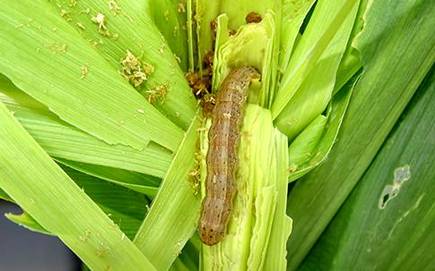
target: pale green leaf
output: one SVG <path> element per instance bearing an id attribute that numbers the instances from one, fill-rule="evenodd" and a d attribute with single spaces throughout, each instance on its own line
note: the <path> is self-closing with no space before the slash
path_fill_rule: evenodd
<path id="1" fill-rule="evenodd" d="M 11 221 L 29 230 L 40 233 L 48 235 L 53 235 L 42 227 L 39 223 L 34 220 L 29 214 L 24 212 L 25 213 L 19 214 L 7 213 L 6 212 L 5 217 Z"/>
<path id="2" fill-rule="evenodd" d="M 276 45 L 276 26 L 274 20 L 275 15 L 271 12 L 267 12 L 260 23 L 244 25 L 239 28 L 237 33 L 233 36 L 229 37 L 227 33 L 228 31 L 227 26 L 228 18 L 225 14 L 218 17 L 218 30 L 216 42 L 215 63 L 213 73 L 213 82 L 212 87 L 214 91 L 218 90 L 220 84 L 230 71 L 236 66 L 248 65 L 254 67 L 261 72 L 261 84 L 256 89 L 255 84 L 252 84 L 249 93 L 249 102 L 267 107 L 273 92 L 277 70 L 274 64 L 277 60 L 278 54 L 275 49 Z"/>
<path id="3" fill-rule="evenodd" d="M 150 210 L 136 236 L 134 240 L 136 245 L 158 270 L 167 270 L 172 264 L 186 243 L 192 236 L 196 229 L 201 202 L 199 194 L 199 184 L 194 175 L 197 146 L 199 137 L 198 132 L 201 122 L 199 117 L 195 118 L 187 132 L 170 166 L 158 192 L 153 202 Z M 164 249 L 161 248 L 164 243 Z"/>
<path id="4" fill-rule="evenodd" d="M 315 2 L 315 0 L 283 0 L 282 9 L 281 37 L 280 46 L 281 55 L 280 56 L 280 74 L 285 72 L 287 69 L 297 36 L 304 20 L 304 19 Z"/>
<path id="5" fill-rule="evenodd" d="M 314 13 L 319 15 L 313 15 L 314 23 L 311 20 L 302 38 L 295 50 L 287 69 L 283 75 L 279 90 L 272 106 L 272 112 L 275 119 L 278 116 L 295 94 L 307 77 L 316 66 L 325 49 L 327 48 L 335 36 L 336 32 L 349 16 L 353 16 L 352 11 L 358 7 L 359 0 L 351 0 L 347 1 L 341 0 L 337 4 L 331 5 L 326 1 L 320 1 L 317 5 Z"/>
<path id="6" fill-rule="evenodd" d="M 104 181 L 76 171 L 67 167 L 61 167 L 89 197 L 110 217 L 112 221 L 116 223 L 125 235 L 124 237 L 132 239 L 139 227 L 146 213 L 148 201 L 146 200 L 144 196 L 124 188 L 107 183 Z M 25 212 L 19 215 L 6 214 L 7 218 L 18 224 L 31 230 L 47 234 L 52 234 L 45 229 L 27 213 Z"/>
<path id="7" fill-rule="evenodd" d="M 155 23 L 164 37 L 175 56 L 182 70 L 186 72 L 188 68 L 188 43 L 186 27 L 187 15 L 187 11 L 186 0 L 154 0 L 149 2 L 149 9 Z"/>
<path id="8" fill-rule="evenodd" d="M 360 56 L 359 51 L 354 48 L 353 42 L 355 41 L 355 37 L 360 33 L 363 28 L 363 24 L 364 22 L 363 18 L 367 5 L 368 0 L 360 0 L 360 3 L 356 20 L 350 37 L 348 46 L 337 71 L 336 79 L 336 83 L 334 89 L 333 95 L 334 95 L 361 69 L 362 65 Z"/>
<path id="9" fill-rule="evenodd" d="M 264 0 L 256 1 L 254 7 L 251 2 L 247 0 L 237 1 L 231 1 L 227 0 L 213 1 L 200 0 L 196 2 L 196 15 L 195 15 L 197 22 L 198 54 L 199 62 L 201 62 L 204 55 L 208 52 L 212 50 L 213 46 L 212 31 L 209 24 L 221 14 L 225 13 L 229 19 L 228 30 L 237 30 L 242 25 L 246 24 L 245 17 L 251 12 L 256 12 L 263 16 L 265 15 L 268 10 L 276 11 L 275 12 L 278 18 L 275 18 L 275 23 L 280 21 L 281 1 L 273 0 Z"/>
<path id="10" fill-rule="evenodd" d="M 318 145 L 324 133 L 325 128 L 327 121 L 327 117 L 323 115 L 320 115 L 310 123 L 292 143 L 289 147 L 289 170 L 294 171 L 302 165 L 308 162 L 312 157 L 315 149 Z"/>
<path id="11" fill-rule="evenodd" d="M 122 238 L 123 234 L 119 229 L 98 207 L 51 159 L 24 130 L 2 103 L 0 103 L 0 123 L 2 123 L 0 130 L 0 187 L 25 211 L 33 217 L 46 229 L 56 235 L 68 246 L 87 264 L 94 270 L 103 270 L 109 268 L 113 270 L 135 270 L 139 269 L 154 270 L 147 258 L 126 238 Z"/>
<path id="12" fill-rule="evenodd" d="M 56 0 L 51 2 L 59 17 L 61 16 L 93 47 L 98 51 L 116 71 L 122 71 L 121 60 L 127 56 L 127 50 L 131 52 L 143 62 L 153 66 L 153 71 L 142 85 L 138 86 L 137 90 L 151 101 L 155 107 L 176 124 L 185 129 L 187 128 L 194 114 L 196 102 L 185 80 L 175 56 L 169 47 L 168 42 L 175 48 L 174 43 L 183 42 L 181 32 L 176 31 L 176 39 L 174 36 L 177 18 L 173 18 L 177 5 L 175 0 L 143 1 L 87 0 L 74 1 L 67 0 Z M 154 22 L 160 22 L 156 19 L 157 15 L 167 23 L 164 33 L 160 33 Z M 167 94 L 163 92 L 156 94 L 152 92 L 159 86 L 165 86 Z M 98 14 L 104 16 L 103 21 L 99 23 L 96 18 Z M 89 73 L 92 72 L 93 60 L 89 64 Z M 157 14 L 158 8 L 166 8 Z M 165 39 L 164 34 L 171 34 Z M 156 24 L 161 27 L 161 22 Z M 173 52 L 179 54 L 179 50 Z"/>
<path id="13" fill-rule="evenodd" d="M 195 24 L 194 23 L 194 15 L 193 17 L 194 10 L 192 1 L 195 1 L 193 0 L 186 0 L 186 9 L 187 17 L 186 21 L 188 45 L 188 59 L 189 69 L 188 67 L 189 72 L 193 72 L 195 69 L 195 57 L 196 41 L 194 33 L 195 33 L 194 28 Z"/>
<path id="14" fill-rule="evenodd" d="M 286 134 L 291 141 L 311 122 L 325 110 L 331 99 L 336 81 L 336 74 L 350 36 L 358 9 L 356 4 L 346 16 L 346 18 L 337 30 L 335 35 L 328 46 L 324 51 L 313 69 L 306 76 L 303 83 L 275 120 L 275 124 L 282 132 Z M 300 45 L 298 45 L 297 50 L 312 40 L 318 38 L 313 34 L 318 32 L 324 22 L 324 17 L 331 12 L 330 7 L 331 5 L 325 2 L 320 2 L 317 6 L 303 35 Z"/>
<path id="15" fill-rule="evenodd" d="M 1 189 L 0 190 L 0 199 L 8 201 L 12 201 L 12 199 L 8 196 L 6 192 Z"/>
<path id="16" fill-rule="evenodd" d="M 121 169 L 101 166 L 71 161 L 63 159 L 55 158 L 56 161 L 60 162 L 60 163 L 76 170 L 98 178 L 112 183 L 118 185 L 123 186 L 129 189 L 146 195 L 152 197 L 156 195 L 161 180 L 155 177 Z"/>
<path id="17" fill-rule="evenodd" d="M 61 120 L 43 105 L 24 93 L 18 90 L 11 82 L 0 74 L 0 101 L 4 103 L 13 112 L 15 116 L 38 143 L 52 156 L 60 160 L 64 159 L 68 160 L 121 169 L 137 172 L 159 177 L 163 177 L 169 165 L 172 155 L 168 150 L 153 143 L 148 144 L 145 149 L 139 151 L 127 146 L 117 145 L 115 146 L 107 144 L 100 140 L 82 131 L 75 128 Z"/>
<path id="18" fill-rule="evenodd" d="M 290 160 L 289 169 L 290 173 L 289 178 L 289 182 L 296 180 L 311 171 L 327 159 L 329 154 L 335 143 L 352 95 L 354 87 L 358 77 L 357 75 L 353 80 L 349 81 L 342 91 L 336 94 L 332 100 L 326 117 L 327 121 L 325 128 L 321 137 L 317 142 L 317 146 L 313 146 L 316 142 L 311 143 L 309 142 L 312 131 L 313 130 L 307 130 L 303 132 L 291 143 L 289 148 L 290 154 L 296 155 L 295 159 L 298 159 L 297 155 L 303 155 L 306 160 L 305 163 L 298 164 L 290 155 L 289 160 Z M 308 147 L 308 144 L 314 144 L 312 145 Z"/>
<path id="19" fill-rule="evenodd" d="M 62 167 L 69 177 L 74 180 L 79 187 L 107 214 L 112 221 L 118 225 L 122 232 L 126 234 L 125 238 L 133 239 L 143 220 L 147 211 L 149 202 L 143 195 L 122 187 L 108 183 L 103 180 L 87 175 L 67 167 Z"/>
<path id="20" fill-rule="evenodd" d="M 10 78 L 15 85 L 46 105 L 62 119 L 110 144 L 122 144 L 141 149 L 151 140 L 174 151 L 182 137 L 182 131 L 151 106 L 135 89 L 126 82 L 113 67 L 90 46 L 72 26 L 68 25 L 56 11 L 45 1 L 41 0 L 35 1 L 27 0 L 23 1 L 2 1 L 0 16 L 0 71 Z M 89 72 L 83 72 L 85 68 Z"/>

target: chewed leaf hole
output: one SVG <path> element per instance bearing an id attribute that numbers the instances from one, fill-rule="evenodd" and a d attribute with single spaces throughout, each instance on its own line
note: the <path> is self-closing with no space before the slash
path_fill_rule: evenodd
<path id="1" fill-rule="evenodd" d="M 379 205 L 377 206 L 381 209 L 384 209 L 389 201 L 395 197 L 398 193 L 398 191 L 393 191 L 394 189 L 395 188 L 391 185 L 386 185 L 379 200 Z"/>
<path id="2" fill-rule="evenodd" d="M 411 178 L 411 174 L 410 167 L 409 165 L 405 165 L 394 170 L 394 176 L 393 183 L 391 184 L 387 184 L 384 188 L 382 192 L 381 196 L 379 200 L 378 207 L 379 209 L 383 209 L 387 206 L 388 202 L 394 198 L 399 194 L 402 184 L 407 181 Z"/>
<path id="3" fill-rule="evenodd" d="M 406 165 L 395 169 L 394 174 L 394 182 L 398 183 L 402 183 L 409 180 L 411 177 L 410 165 Z"/>

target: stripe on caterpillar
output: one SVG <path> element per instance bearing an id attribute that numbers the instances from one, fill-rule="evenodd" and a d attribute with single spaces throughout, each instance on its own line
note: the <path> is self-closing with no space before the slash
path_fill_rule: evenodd
<path id="1" fill-rule="evenodd" d="M 200 237 L 203 243 L 210 246 L 218 243 L 223 239 L 230 216 L 234 197 L 236 192 L 235 185 L 235 174 L 238 166 L 237 155 L 237 151 L 240 135 L 240 131 L 243 119 L 244 107 L 246 103 L 249 85 L 253 79 L 260 79 L 260 74 L 252 67 L 245 66 L 235 69 L 230 72 L 223 81 L 216 96 L 216 104 L 213 109 L 212 114 L 212 123 L 209 133 L 209 147 L 206 160 L 207 164 L 206 190 L 206 195 L 202 203 L 202 208 L 201 217 L 199 223 L 199 229 Z"/>

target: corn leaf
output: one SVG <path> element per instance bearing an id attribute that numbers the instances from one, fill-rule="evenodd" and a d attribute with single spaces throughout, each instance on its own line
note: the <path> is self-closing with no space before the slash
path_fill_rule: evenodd
<path id="1" fill-rule="evenodd" d="M 314 4 L 316 0 L 299 0 L 295 1 L 291 0 L 283 0 L 282 9 L 281 38 L 280 47 L 281 54 L 280 57 L 280 73 L 284 73 L 287 69 L 297 36 L 304 20 L 310 9 Z"/>
<path id="2" fill-rule="evenodd" d="M 127 238 L 133 239 L 134 236 L 145 216 L 148 202 L 144 196 L 124 188 L 113 185 L 96 178 L 63 166 L 62 168 L 87 195 L 110 217 L 112 221 L 116 223 Z M 10 214 L 6 214 L 7 218 L 14 222 L 31 230 L 47 234 L 52 234 L 45 229 L 27 213 L 25 212 L 18 215 Z"/>
<path id="3" fill-rule="evenodd" d="M 212 30 L 210 26 L 211 22 L 215 20 L 219 15 L 225 13 L 229 19 L 228 29 L 237 30 L 242 25 L 246 23 L 245 19 L 249 12 L 255 12 L 263 16 L 265 15 L 268 10 L 274 11 L 278 18 L 275 18 L 275 23 L 280 22 L 281 1 L 274 0 L 270 1 L 265 0 L 257 1 L 253 7 L 251 2 L 246 0 L 238 1 L 232 1 L 224 0 L 209 2 L 211 1 L 199 0 L 196 3 L 196 14 L 198 46 L 198 57 L 200 61 L 207 52 L 212 51 L 213 45 L 213 38 Z"/>
<path id="4" fill-rule="evenodd" d="M 87 264 L 93 269 L 102 270 L 109 268 L 113 270 L 135 270 L 139 269 L 154 270 L 153 266 L 127 238 L 122 238 L 123 234 L 116 225 L 98 207 L 50 158 L 12 116 L 1 102 L 0 107 L 0 121 L 2 125 L 0 131 L 0 187 L 24 210 L 37 220 L 44 228 L 58 236 L 68 246 Z"/>
<path id="5" fill-rule="evenodd" d="M 319 126 L 315 123 L 306 128 L 289 146 L 289 182 L 297 180 L 315 168 L 327 159 L 329 154 L 335 143 L 347 109 L 354 89 L 355 83 L 358 79 L 358 75 L 353 80 L 349 81 L 347 85 L 338 93 L 333 97 L 326 116 L 321 115 L 317 118 L 327 118 L 325 126 L 321 125 Z"/>
<path id="6" fill-rule="evenodd" d="M 47 235 L 53 235 L 45 229 L 27 213 L 23 212 L 25 213 L 20 214 L 6 213 L 5 216 L 6 218 L 15 223 L 29 230 Z"/>
<path id="7" fill-rule="evenodd" d="M 186 24 L 187 16 L 187 5 L 186 0 L 155 0 L 153 1 L 149 1 L 149 7 L 153 20 L 160 31 L 165 38 L 169 46 L 176 57 L 182 70 L 186 72 L 188 69 L 188 44 Z"/>
<path id="8" fill-rule="evenodd" d="M 273 219 L 273 223 L 270 235 L 268 247 L 265 257 L 263 270 L 286 270 L 287 263 L 286 258 L 287 251 L 286 244 L 292 229 L 292 220 L 286 213 L 288 186 L 288 172 L 286 172 L 286 167 L 285 163 L 289 158 L 285 146 L 287 142 L 285 140 L 280 143 L 284 146 L 276 146 L 277 152 L 277 158 L 276 158 L 278 170 L 277 180 L 277 202 L 275 214 Z"/>
<path id="9" fill-rule="evenodd" d="M 13 111 L 14 115 L 38 143 L 52 156 L 59 160 L 66 160 L 102 166 L 122 169 L 141 173 L 162 178 L 169 166 L 172 155 L 168 150 L 154 143 L 148 144 L 144 150 L 136 150 L 127 146 L 118 145 L 114 146 L 106 143 L 64 122 L 48 110 L 45 106 L 19 90 L 6 78 L 0 75 L 0 101 L 6 104 L 9 110 Z"/>
<path id="10" fill-rule="evenodd" d="M 327 122 L 327 117 L 323 115 L 320 115 L 310 123 L 292 143 L 289 147 L 289 170 L 294 171 L 298 169 L 302 165 L 308 162 L 312 157 L 315 150 L 323 136 Z"/>
<path id="11" fill-rule="evenodd" d="M 192 236 L 196 229 L 201 201 L 199 195 L 199 184 L 195 177 L 196 158 L 197 146 L 199 142 L 198 128 L 200 128 L 201 121 L 198 117 L 195 118 L 187 132 L 171 164 L 148 213 L 134 240 L 136 245 L 158 270 L 167 270 L 172 264 L 179 254 L 186 243 Z M 165 249 L 162 249 L 162 244 L 165 244 Z"/>
<path id="12" fill-rule="evenodd" d="M 194 271 L 199 270 L 199 259 L 198 252 L 197 248 L 193 245 L 192 244 L 192 239 L 199 239 L 194 235 L 188 243 L 186 244 L 181 253 L 175 261 L 169 270 L 179 270 Z"/>
<path id="13" fill-rule="evenodd" d="M 1 188 L 0 191 L 0 199 L 8 201 L 12 201 L 12 199 L 8 196 L 6 192 L 4 192 Z"/>
<path id="14" fill-rule="evenodd" d="M 182 49 L 181 45 L 174 46 L 172 40 L 183 44 L 181 32 L 173 32 L 177 24 L 177 18 L 170 15 L 176 14 L 177 5 L 170 0 L 156 1 L 131 1 L 83 0 L 79 1 L 61 0 L 55 0 L 50 2 L 60 16 L 81 34 L 83 38 L 103 56 L 116 71 L 122 71 L 121 60 L 125 59 L 128 50 L 145 64 L 153 67 L 147 79 L 135 88 L 166 116 L 183 128 L 187 128 L 194 113 L 196 102 L 185 80 L 176 58 L 173 53 L 166 42 L 171 42 L 172 48 L 177 49 L 174 53 L 181 53 L 178 48 Z M 162 34 L 157 27 L 162 25 L 162 18 L 166 25 Z M 93 61 L 89 64 L 89 73 L 92 72 Z M 166 8 L 158 13 L 157 8 Z M 165 34 L 171 35 L 165 39 Z"/>
<path id="15" fill-rule="evenodd" d="M 118 73 L 111 65 L 90 46 L 73 27 L 67 24 L 57 12 L 45 0 L 31 1 L 2 1 L 2 8 L 0 12 L 0 71 L 11 79 L 15 85 L 47 106 L 63 120 L 110 144 L 121 144 L 131 146 L 137 149 L 143 149 L 151 140 L 171 150 L 175 149 L 182 137 L 182 130 L 168 120 L 153 107 L 131 86 Z"/>
<path id="16" fill-rule="evenodd" d="M 290 193 L 288 201 L 288 214 L 296 221 L 288 245 L 288 270 L 295 270 L 367 168 L 384 140 L 434 61 L 435 57 L 434 46 L 435 38 L 432 34 L 435 24 L 431 11 L 431 3 L 426 1 L 407 2 L 385 1 L 373 1 L 365 14 L 366 25 L 354 44 L 361 53 L 365 71 L 357 84 L 335 148 L 331 152 L 327 161 L 298 182 Z M 395 9 L 390 8 L 395 5 Z"/>
<path id="17" fill-rule="evenodd" d="M 271 12 L 267 12 L 260 23 L 244 25 L 240 27 L 235 35 L 229 37 L 227 26 L 228 18 L 225 14 L 218 17 L 218 32 L 216 40 L 215 59 L 215 63 L 213 73 L 213 82 L 212 86 L 214 91 L 218 90 L 220 84 L 229 72 L 234 66 L 247 65 L 254 67 L 261 72 L 261 86 L 256 87 L 251 87 L 249 95 L 249 102 L 267 107 L 272 96 L 277 72 L 275 62 L 278 56 L 278 52 L 276 52 L 276 26 L 274 20 L 275 15 Z"/>
<path id="18" fill-rule="evenodd" d="M 133 239 L 143 220 L 147 211 L 147 207 L 149 203 L 145 196 L 120 186 L 114 185 L 105 181 L 82 173 L 62 165 L 62 168 L 75 183 L 106 213 L 113 222 L 117 224 L 123 233 L 125 233 L 125 238 Z"/>
<path id="19" fill-rule="evenodd" d="M 360 70 L 362 66 L 361 58 L 358 50 L 354 46 L 355 37 L 360 33 L 363 28 L 364 19 L 363 19 L 367 6 L 368 0 L 361 0 L 360 3 L 356 20 L 351 34 L 349 39 L 349 43 L 346 50 L 339 67 L 337 71 L 336 79 L 336 83 L 334 88 L 333 95 L 334 95 Z"/>
<path id="20" fill-rule="evenodd" d="M 377 270 L 429 270 L 433 265 L 433 258 L 430 252 L 435 250 L 434 242 L 435 238 L 435 187 L 432 182 L 435 178 L 435 172 L 433 168 L 435 161 L 435 121 L 433 117 L 435 113 L 435 78 L 433 70 L 420 87 L 408 108 L 369 168 L 318 242 L 303 263 L 301 270 L 361 270 L 371 266 Z"/>
<path id="21" fill-rule="evenodd" d="M 303 83 L 275 120 L 275 124 L 281 131 L 287 135 L 290 141 L 294 139 L 304 128 L 324 111 L 331 100 L 336 78 L 337 71 L 343 55 L 346 50 L 346 46 L 354 24 L 355 19 L 358 9 L 358 5 L 354 5 L 346 16 L 346 18 L 337 30 L 328 47 L 323 51 L 314 68 L 306 76 Z M 326 2 L 320 1 L 318 4 L 302 37 L 301 42 L 296 49 L 300 51 L 300 47 L 304 48 L 307 43 L 311 45 L 310 41 L 317 39 L 316 35 L 323 24 L 325 24 L 325 16 L 328 17 L 331 12 L 331 5 Z"/>
<path id="22" fill-rule="evenodd" d="M 323 53 L 335 36 L 337 31 L 346 20 L 348 16 L 352 16 L 353 11 L 358 6 L 359 0 L 351 0 L 347 1 L 341 0 L 338 4 L 331 5 L 326 1 L 321 1 L 316 5 L 315 13 L 318 9 L 318 16 L 313 16 L 315 20 L 315 24 L 311 22 L 301 40 L 295 50 L 287 69 L 284 73 L 280 86 L 272 106 L 272 112 L 275 119 L 279 115 L 301 86 L 308 75 L 315 67 Z"/>
<path id="23" fill-rule="evenodd" d="M 189 66 L 188 69 L 191 73 L 195 71 L 196 64 L 195 53 L 197 48 L 196 46 L 196 42 L 194 18 L 193 14 L 194 14 L 193 0 L 186 0 L 186 16 L 187 14 L 186 23 L 187 31 L 188 53 L 188 62 Z"/>
<path id="24" fill-rule="evenodd" d="M 100 166 L 72 161 L 67 160 L 63 159 L 55 158 L 56 161 L 71 168 L 84 173 L 95 177 L 129 189 L 146 195 L 152 197 L 156 195 L 160 183 L 160 179 L 152 176 L 146 175 L 139 173 L 115 168 Z"/>

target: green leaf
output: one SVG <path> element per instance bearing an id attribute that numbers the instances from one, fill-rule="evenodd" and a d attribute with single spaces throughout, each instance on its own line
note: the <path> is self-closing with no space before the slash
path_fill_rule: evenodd
<path id="1" fill-rule="evenodd" d="M 323 136 L 325 128 L 328 119 L 325 115 L 320 115 L 310 123 L 292 143 L 289 147 L 289 170 L 292 171 L 296 170 L 302 165 L 308 162 L 312 157 L 315 150 Z"/>
<path id="2" fill-rule="evenodd" d="M 188 271 L 195 271 L 199 270 L 198 265 L 199 267 L 198 260 L 198 252 L 188 251 L 185 252 L 185 247 L 181 253 L 175 261 L 169 270 Z M 186 246 L 189 245 L 187 242 Z"/>
<path id="3" fill-rule="evenodd" d="M 289 182 L 297 180 L 315 168 L 327 159 L 329 154 L 335 143 L 352 95 L 355 84 L 359 77 L 355 75 L 354 80 L 349 81 L 347 85 L 337 94 L 333 97 L 326 116 L 327 121 L 320 139 L 312 138 L 320 136 L 319 135 L 321 127 L 308 127 L 290 144 L 289 149 L 290 160 L 289 169 Z M 320 120 L 324 115 L 320 115 Z M 312 131 L 318 129 L 318 131 Z"/>
<path id="4" fill-rule="evenodd" d="M 145 196 L 125 188 L 106 182 L 103 180 L 90 176 L 67 167 L 63 166 L 62 168 L 75 183 L 109 216 L 112 221 L 118 225 L 122 232 L 126 234 L 125 238 L 133 239 L 143 220 L 147 211 L 149 203 Z"/>
<path id="5" fill-rule="evenodd" d="M 331 99 L 335 84 L 337 71 L 348 42 L 358 9 L 356 4 L 346 16 L 346 18 L 337 30 L 335 35 L 328 46 L 322 53 L 315 66 L 306 76 L 303 83 L 275 120 L 275 124 L 282 132 L 286 134 L 291 141 L 311 122 L 321 114 L 325 110 Z M 316 34 L 325 22 L 325 18 L 331 13 L 331 5 L 326 2 L 321 1 L 317 6 L 303 35 L 301 41 L 300 46 L 306 46 L 307 42 L 311 46 L 310 40 L 315 42 L 317 38 Z M 301 50 L 298 45 L 297 50 Z"/>
<path id="6" fill-rule="evenodd" d="M 159 29 L 175 56 L 182 70 L 186 72 L 188 68 L 188 49 L 186 25 L 187 15 L 187 11 L 186 0 L 181 1 L 179 0 L 154 0 L 149 3 L 150 12 L 156 25 Z"/>
<path id="7" fill-rule="evenodd" d="M 282 9 L 282 18 L 280 38 L 281 39 L 280 46 L 281 55 L 280 56 L 280 73 L 284 73 L 287 69 L 293 50 L 297 36 L 304 20 L 304 19 L 315 2 L 315 0 L 283 0 Z"/>
<path id="8" fill-rule="evenodd" d="M 0 131 L 0 187 L 25 211 L 39 222 L 41 226 L 56 235 L 68 246 L 87 264 L 94 270 L 103 270 L 109 268 L 113 270 L 138 270 L 136 269 L 154 270 L 153 266 L 127 238 L 122 238 L 123 234 L 116 225 L 98 207 L 51 159 L 24 130 L 2 103 L 0 103 L 0 121 L 2 125 Z"/>
<path id="9" fill-rule="evenodd" d="M 255 7 L 253 7 L 251 1 L 246 0 L 238 1 L 224 1 L 226 0 L 214 1 L 198 0 L 196 3 L 196 14 L 195 16 L 197 24 L 198 50 L 199 62 L 201 62 L 203 56 L 213 48 L 212 29 L 211 31 L 210 23 L 220 15 L 224 13 L 229 17 L 229 24 L 228 26 L 229 30 L 237 30 L 242 25 L 246 24 L 245 18 L 249 13 L 254 11 L 264 16 L 269 9 L 276 12 L 277 16 L 280 16 L 280 1 L 274 0 L 273 1 L 267 0 L 255 1 Z M 280 17 L 274 22 L 280 22 Z"/>
<path id="10" fill-rule="evenodd" d="M 8 196 L 6 192 L 1 189 L 0 190 L 0 199 L 8 201 L 12 201 L 12 199 Z"/>
<path id="11" fill-rule="evenodd" d="M 185 129 L 187 128 L 195 112 L 196 102 L 187 83 L 176 59 L 168 44 L 174 49 L 182 48 L 178 43 L 183 43 L 181 31 L 174 38 L 174 29 L 177 25 L 177 18 L 172 17 L 177 7 L 175 0 L 151 1 L 87 0 L 74 1 L 66 0 L 55 0 L 50 3 L 60 15 L 88 42 L 88 46 L 97 50 L 116 71 L 122 71 L 121 60 L 127 56 L 127 51 L 131 52 L 143 62 L 154 67 L 153 71 L 145 82 L 136 89 L 151 101 L 156 100 L 152 104 L 176 124 Z M 155 24 L 157 21 L 157 26 L 161 26 L 160 20 L 156 20 L 157 15 L 166 23 L 165 31 L 161 34 Z M 164 91 L 156 94 L 152 92 L 159 86 L 164 86 Z M 97 23 L 96 18 L 97 14 L 103 15 L 103 23 Z M 88 63 L 90 74 L 92 71 L 93 61 Z M 156 14 L 159 7 L 166 9 Z M 173 52 L 179 54 L 179 49 Z M 173 43 L 178 42 L 176 48 Z M 165 38 L 166 33 L 171 35 Z M 167 22 L 168 17 L 172 22 Z"/>
<path id="12" fill-rule="evenodd" d="M 148 213 L 134 240 L 136 245 L 158 270 L 167 270 L 172 264 L 179 254 L 186 243 L 192 236 L 196 230 L 200 207 L 201 200 L 198 194 L 199 186 L 198 182 L 192 174 L 196 166 L 196 156 L 198 140 L 199 140 L 198 129 L 201 123 L 199 116 L 194 119 L 184 138 L 171 164 Z M 166 246 L 162 250 L 162 244 Z"/>
<path id="13" fill-rule="evenodd" d="M 52 156 L 59 160 L 67 160 L 91 164 L 89 167 L 96 165 L 122 169 L 146 174 L 162 178 L 171 162 L 172 155 L 168 150 L 154 143 L 148 144 L 144 150 L 139 151 L 127 146 L 117 145 L 110 145 L 66 123 L 53 114 L 43 105 L 24 93 L 20 91 L 6 78 L 0 75 L 0 101 L 6 104 L 8 108 L 38 143 Z"/>
<path id="14" fill-rule="evenodd" d="M 420 87 L 408 108 L 359 183 L 303 263 L 301 270 L 362 270 L 376 263 L 376 270 L 428 270 L 434 261 L 430 252 L 435 250 L 434 242 L 435 238 L 435 187 L 432 182 L 435 178 L 435 172 L 433 168 L 435 161 L 435 121 L 433 117 L 435 113 L 435 77 L 432 71 Z"/>
<path id="15" fill-rule="evenodd" d="M 62 167 L 64 170 L 85 193 L 110 217 L 112 221 L 116 223 L 125 235 L 124 238 L 128 238 L 133 239 L 146 213 L 148 202 L 143 196 L 130 190 L 107 183 L 100 179 L 79 172 L 67 167 Z M 5 216 L 12 221 L 33 231 L 53 235 L 45 229 L 27 213 L 25 212 L 19 215 L 9 214 Z"/>
<path id="16" fill-rule="evenodd" d="M 186 0 L 186 11 L 187 17 L 186 22 L 187 32 L 188 52 L 188 56 L 189 72 L 194 72 L 195 70 L 195 58 L 196 42 L 196 38 L 194 28 L 195 27 L 193 14 L 194 12 L 193 1 L 195 0 Z"/>
<path id="17" fill-rule="evenodd" d="M 353 17 L 354 11 L 358 7 L 359 0 L 348 0 L 350 1 L 339 0 L 340 4 L 329 5 L 327 1 L 320 1 L 317 5 L 309 24 L 301 40 L 298 44 L 288 66 L 283 76 L 280 84 L 280 88 L 277 93 L 272 106 L 272 112 L 275 119 L 283 110 L 302 85 L 306 78 L 317 65 L 321 57 L 325 50 L 330 44 L 338 30 L 349 17 Z"/>
<path id="18" fill-rule="evenodd" d="M 27 0 L 18 2 L 14 1 L 8 1 L 2 5 L 0 12 L 0 40 L 0 71 L 11 79 L 15 85 L 46 105 L 63 120 L 110 144 L 119 144 L 128 145 L 138 149 L 144 148 L 151 140 L 171 150 L 175 149 L 182 137 L 182 130 L 173 124 L 148 103 L 141 95 L 122 78 L 114 68 L 89 45 L 74 28 L 67 24 L 45 0 L 33 1 Z"/>
<path id="19" fill-rule="evenodd" d="M 435 55 L 433 45 L 435 41 L 432 31 L 435 27 L 435 22 L 431 13 L 431 3 L 422 0 L 417 2 L 373 1 L 365 16 L 366 24 L 363 31 L 354 43 L 361 52 L 365 71 L 357 84 L 337 142 L 326 162 L 297 183 L 289 195 L 288 204 L 288 214 L 296 221 L 288 245 L 288 269 L 294 271 L 356 184 L 370 163 L 403 110 L 434 61 Z M 395 4 L 395 9 L 390 8 Z"/>
<path id="20" fill-rule="evenodd" d="M 7 218 L 11 221 L 15 223 L 32 231 L 48 235 L 53 235 L 45 229 L 27 213 L 23 212 L 25 213 L 19 214 L 6 213 L 5 216 Z"/>
<path id="21" fill-rule="evenodd" d="M 218 31 L 216 41 L 215 63 L 213 73 L 213 82 L 212 87 L 214 91 L 218 90 L 220 84 L 230 71 L 236 66 L 248 65 L 254 67 L 261 72 L 261 82 L 256 90 L 252 83 L 249 93 L 249 102 L 267 107 L 273 95 L 273 92 L 277 70 L 274 64 L 278 56 L 278 52 L 276 52 L 276 26 L 274 20 L 275 15 L 271 12 L 267 12 L 260 23 L 244 25 L 240 27 L 235 35 L 229 37 L 227 27 L 228 17 L 224 15 L 219 16 L 217 20 L 218 24 Z"/>
<path id="22" fill-rule="evenodd" d="M 123 186 L 129 189 L 146 195 L 152 197 L 156 195 L 161 180 L 155 177 L 125 170 L 114 168 L 94 165 L 71 161 L 63 159 L 55 158 L 56 161 L 60 163 L 76 170 L 98 178 L 112 183 L 118 185 Z"/>
<path id="23" fill-rule="evenodd" d="M 361 69 L 362 65 L 360 54 L 358 50 L 354 48 L 353 42 L 355 41 L 355 37 L 360 33 L 363 28 L 364 19 L 363 18 L 367 5 L 368 0 L 361 0 L 360 3 L 357 16 L 349 41 L 346 51 L 343 57 L 337 72 L 336 79 L 336 83 L 334 89 L 333 96 Z"/>

